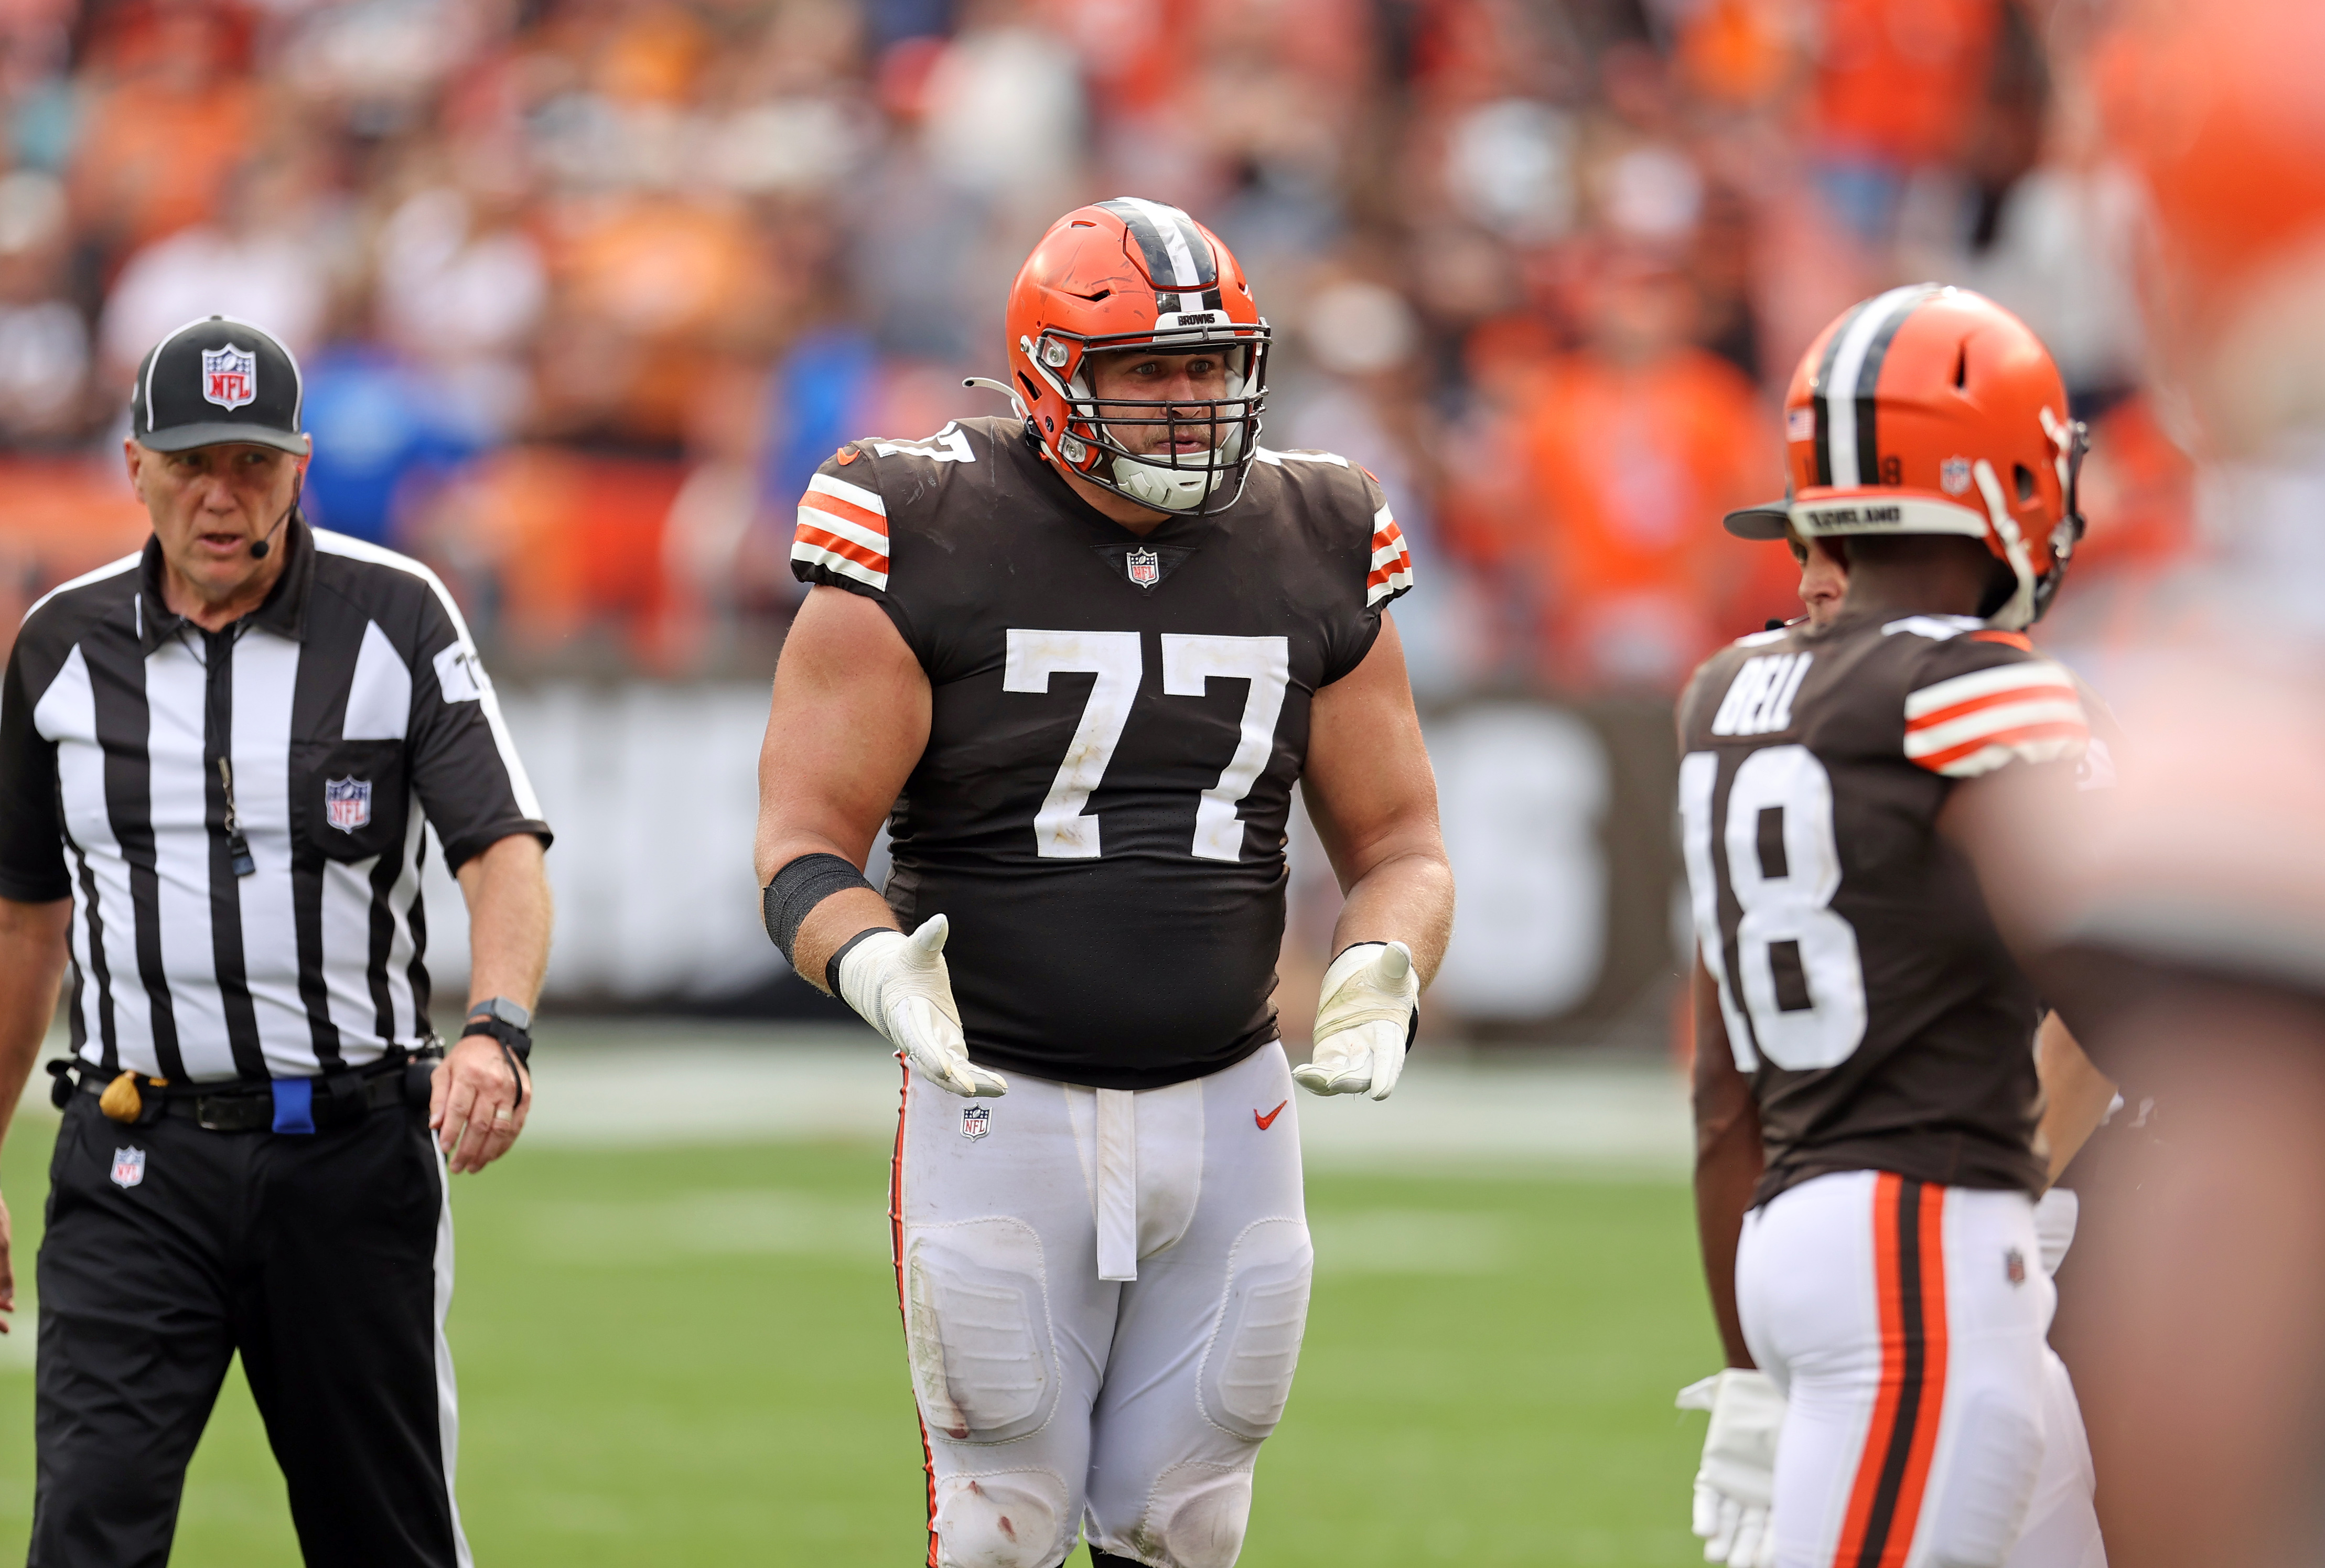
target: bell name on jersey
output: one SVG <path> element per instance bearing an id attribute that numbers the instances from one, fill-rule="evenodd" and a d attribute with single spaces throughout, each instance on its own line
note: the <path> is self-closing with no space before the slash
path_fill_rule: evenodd
<path id="1" fill-rule="evenodd" d="M 1376 482 L 1338 456 L 1263 451 L 1237 503 L 1211 517 L 1172 516 L 1141 537 L 1086 505 L 1031 447 L 1015 420 L 961 420 L 927 441 L 863 441 L 843 448 L 816 474 L 801 505 L 792 567 L 800 580 L 866 596 L 879 603 L 927 674 L 933 693 L 930 740 L 894 809 L 888 901 L 906 928 L 942 913 L 952 926 L 946 954 L 970 1053 L 980 1064 L 1096 1087 L 1144 1090 L 1227 1067 L 1276 1036 L 1271 998 L 1283 927 L 1286 828 L 1316 691 L 1356 669 L 1378 637 L 1383 610 L 1412 583 L 1410 554 Z"/>
<path id="2" fill-rule="evenodd" d="M 1937 830 L 1939 812 L 1958 784 L 2009 765 L 2078 763 L 2089 746 L 2089 725 L 2071 675 L 2017 636 L 1968 617 L 1848 616 L 1820 632 L 1803 626 L 1744 638 L 1700 668 L 1681 703 L 1680 815 L 1693 923 L 1739 1069 L 1753 1079 L 1768 1157 L 1755 1204 L 1817 1174 L 1874 1168 L 1934 1183 L 2040 1191 L 2045 1172 L 2031 1148 L 2040 1098 L 2032 1044 L 2042 1008 L 2033 986 L 2002 943 L 1968 859 Z"/>

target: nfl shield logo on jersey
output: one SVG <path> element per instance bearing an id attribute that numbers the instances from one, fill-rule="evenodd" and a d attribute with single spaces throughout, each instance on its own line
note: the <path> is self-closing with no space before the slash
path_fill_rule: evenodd
<path id="1" fill-rule="evenodd" d="M 256 354 L 228 344 L 218 349 L 202 351 L 203 394 L 206 400 L 229 410 L 250 404 L 255 400 Z"/>
<path id="2" fill-rule="evenodd" d="M 125 1190 L 141 1184 L 146 1170 L 146 1152 L 135 1146 L 116 1148 L 110 1175 L 112 1182 Z"/>
<path id="3" fill-rule="evenodd" d="M 1160 556 L 1156 551 L 1134 549 L 1126 554 L 1127 574 L 1130 581 L 1143 588 L 1154 586 L 1160 580 Z"/>
<path id="4" fill-rule="evenodd" d="M 989 1108 L 982 1105 L 972 1105 L 963 1109 L 960 1133 L 966 1138 L 976 1139 L 985 1137 L 989 1130 L 991 1112 Z"/>
<path id="5" fill-rule="evenodd" d="M 371 782 L 366 780 L 346 778 L 325 781 L 327 820 L 331 827 L 350 834 L 369 822 L 371 814 Z"/>

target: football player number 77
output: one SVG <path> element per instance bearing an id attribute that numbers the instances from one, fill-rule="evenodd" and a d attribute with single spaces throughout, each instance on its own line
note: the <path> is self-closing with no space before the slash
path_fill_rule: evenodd
<path id="1" fill-rule="evenodd" d="M 1097 678 L 1057 774 L 1033 821 L 1038 853 L 1042 858 L 1097 858 L 1101 853 L 1099 819 L 1084 812 L 1120 741 L 1142 682 L 1144 661 L 1140 633 L 1011 629 L 1007 633 L 1004 691 L 1046 694 L 1053 673 L 1092 673 Z M 1200 794 L 1191 849 L 1195 858 L 1232 862 L 1240 859 L 1244 828 L 1236 812 L 1267 764 L 1289 680 L 1289 641 L 1283 636 L 1233 636 L 1163 633 L 1161 637 L 1164 693 L 1169 696 L 1203 696 L 1213 678 L 1248 681 L 1237 747 L 1217 783 Z"/>
<path id="2" fill-rule="evenodd" d="M 1841 881 L 1829 775 L 1812 752 L 1800 745 L 1755 749 L 1738 765 L 1728 792 L 1725 839 L 1727 882 L 1740 912 L 1737 931 L 1737 976 L 1726 973 L 1711 823 L 1719 755 L 1707 750 L 1688 755 L 1680 766 L 1680 809 L 1694 923 L 1706 968 L 1717 982 L 1739 1071 L 1753 1072 L 1752 1044 L 1777 1067 L 1801 1072 L 1833 1067 L 1848 1057 L 1864 1039 L 1867 1002 L 1857 936 L 1847 919 L 1829 906 Z M 1779 996 L 1776 951 L 1788 946 L 1795 958 L 1806 999 Z M 1750 1021 L 1749 1037 L 1737 1026 L 1737 989 Z"/>

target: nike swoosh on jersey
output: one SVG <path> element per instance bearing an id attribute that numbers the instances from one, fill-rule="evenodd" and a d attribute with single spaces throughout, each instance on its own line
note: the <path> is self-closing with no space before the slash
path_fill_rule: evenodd
<path id="1" fill-rule="evenodd" d="M 1269 1129 L 1281 1112 L 1289 1103 L 1288 1099 L 1263 1116 L 1255 1108 L 1253 1114 L 1255 1123 L 1259 1129 L 1264 1131 Z"/>

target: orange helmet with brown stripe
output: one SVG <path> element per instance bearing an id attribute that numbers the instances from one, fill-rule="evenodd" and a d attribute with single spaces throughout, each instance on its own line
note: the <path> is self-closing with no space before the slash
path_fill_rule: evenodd
<path id="1" fill-rule="evenodd" d="M 1780 536 L 1784 521 L 1807 538 L 1945 533 L 1979 539 L 2013 571 L 2016 589 L 1988 619 L 2015 631 L 2039 618 L 2056 594 L 2083 527 L 2075 493 L 2086 432 L 2070 415 L 2062 378 L 2037 335 L 2011 312 L 1975 292 L 1922 283 L 1889 291 L 1852 307 L 1820 333 L 1797 366 L 1785 400 L 1788 493 L 1786 502 L 1731 515 L 1729 530 L 1751 536 Z"/>
<path id="2" fill-rule="evenodd" d="M 1005 317 L 1014 396 L 1041 450 L 1051 464 L 1145 506 L 1200 515 L 1224 510 L 1238 497 L 1255 454 L 1265 394 L 1265 366 L 1271 331 L 1233 255 L 1211 232 L 1178 208 L 1134 198 L 1121 198 L 1075 209 L 1054 224 L 1024 263 L 1011 291 Z M 1092 355 L 1131 348 L 1162 354 L 1214 356 L 1225 362 L 1227 395 L 1217 400 L 1135 400 L 1094 398 L 1088 361 Z M 1197 436 L 1199 450 L 1135 452 L 1111 427 L 1162 426 Z"/>

